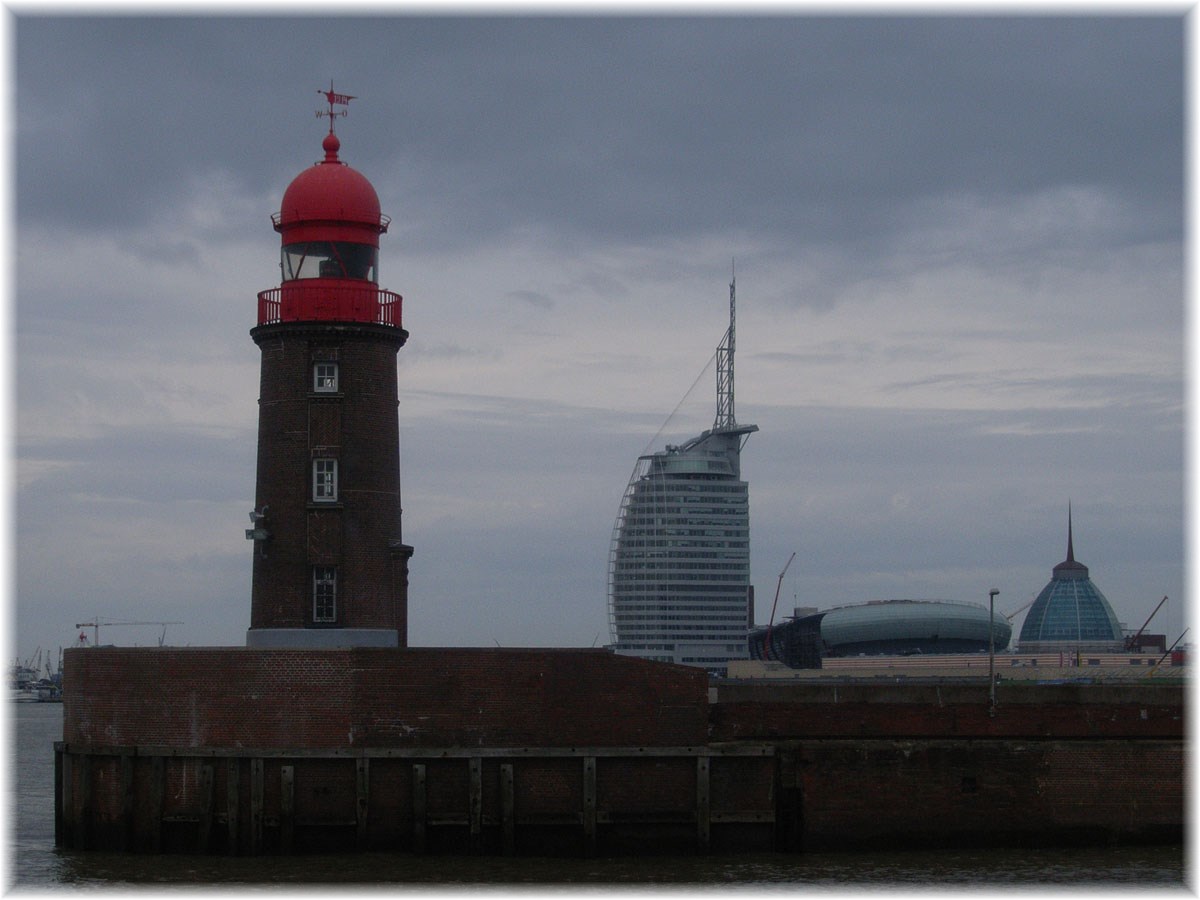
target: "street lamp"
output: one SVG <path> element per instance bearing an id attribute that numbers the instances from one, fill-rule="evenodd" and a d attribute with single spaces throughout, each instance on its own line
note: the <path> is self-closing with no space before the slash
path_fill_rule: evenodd
<path id="1" fill-rule="evenodd" d="M 999 593 L 998 589 L 990 589 L 989 594 L 989 714 L 994 716 L 996 704 L 995 691 L 995 679 L 994 670 L 995 662 L 994 639 L 994 599 Z"/>

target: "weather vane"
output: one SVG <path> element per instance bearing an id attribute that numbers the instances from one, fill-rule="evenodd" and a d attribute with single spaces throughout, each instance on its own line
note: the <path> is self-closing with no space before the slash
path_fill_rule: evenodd
<path id="1" fill-rule="evenodd" d="M 355 99 L 353 95 L 340 94 L 333 91 L 333 82 L 331 78 L 330 89 L 327 91 L 318 89 L 318 93 L 325 95 L 329 106 L 328 110 L 316 110 L 316 118 L 328 117 L 330 121 L 329 132 L 334 134 L 334 119 L 339 116 L 344 117 L 348 114 L 348 109 L 338 111 L 334 110 L 335 105 L 348 106 L 350 100 Z"/>

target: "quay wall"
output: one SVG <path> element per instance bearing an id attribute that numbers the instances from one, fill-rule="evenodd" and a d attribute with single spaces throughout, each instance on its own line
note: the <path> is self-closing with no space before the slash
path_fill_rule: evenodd
<path id="1" fill-rule="evenodd" d="M 283 853 L 353 847 L 414 852 L 595 853 L 978 845 L 1182 840 L 1185 802 L 1184 695 L 1179 684 L 1000 685 L 992 710 L 986 682 L 915 684 L 710 682 L 699 670 L 615 656 L 605 651 L 436 648 L 315 650 L 225 648 L 88 648 L 64 654 L 64 735 L 56 750 L 56 839 L 61 846 L 157 852 Z"/>
<path id="2" fill-rule="evenodd" d="M 1182 738 L 1184 734 L 1184 692 L 1180 683 L 1040 684 L 1022 681 L 997 685 L 993 709 L 986 679 L 981 682 L 911 683 L 892 681 L 831 684 L 817 682 L 769 684 L 761 682 L 726 682 L 711 689 L 710 740 L 770 740 L 802 737 L 939 738 Z"/>
<path id="3" fill-rule="evenodd" d="M 86 648 L 64 653 L 64 741 L 84 745 L 151 745 L 175 748 L 224 747 L 300 748 L 689 745 L 707 740 L 707 676 L 700 671 L 616 656 L 603 650 L 546 650 L 434 648 L 366 648 L 322 650 L 227 648 Z"/>

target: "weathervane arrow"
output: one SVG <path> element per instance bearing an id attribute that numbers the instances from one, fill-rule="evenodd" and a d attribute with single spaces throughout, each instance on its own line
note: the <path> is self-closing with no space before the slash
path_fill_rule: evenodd
<path id="1" fill-rule="evenodd" d="M 317 92 L 324 95 L 329 105 L 328 111 L 317 110 L 316 114 L 317 118 L 326 117 L 330 118 L 330 131 L 333 132 L 333 120 L 339 116 L 345 117 L 349 110 L 335 111 L 334 106 L 339 105 L 347 106 L 352 99 L 357 99 L 352 95 L 336 93 L 333 89 L 333 80 L 328 91 L 319 89 Z"/>

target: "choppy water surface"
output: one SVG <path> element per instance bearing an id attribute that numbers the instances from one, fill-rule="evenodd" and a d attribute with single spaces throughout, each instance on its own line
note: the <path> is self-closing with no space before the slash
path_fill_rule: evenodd
<path id="1" fill-rule="evenodd" d="M 573 885 L 736 888 L 807 886 L 828 889 L 940 887 L 954 889 L 1055 887 L 1094 890 L 1098 888 L 1186 890 L 1185 854 L 1182 846 L 1023 850 L 1004 849 L 938 852 L 767 854 L 728 856 L 683 856 L 605 859 L 471 858 L 375 853 L 320 856 L 239 858 L 64 852 L 54 849 L 53 786 L 53 741 L 61 739 L 61 704 L 16 704 L 9 712 L 14 795 L 10 800 L 9 889 L 40 891 L 69 888 L 116 888 L 169 886 L 269 886 L 407 884 L 455 890 L 472 886 Z"/>

